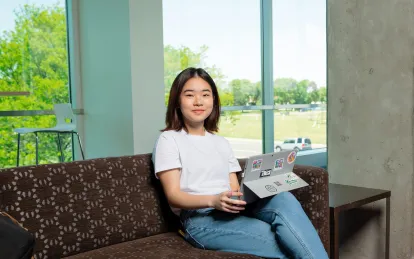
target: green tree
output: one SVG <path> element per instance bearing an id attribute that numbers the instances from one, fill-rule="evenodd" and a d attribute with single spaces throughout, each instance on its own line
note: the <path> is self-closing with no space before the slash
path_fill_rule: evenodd
<path id="1" fill-rule="evenodd" d="M 234 97 L 232 93 L 226 89 L 227 90 L 218 89 L 219 93 L 220 100 L 220 104 L 222 107 L 225 106 L 234 106 Z M 221 113 L 222 117 L 221 119 L 230 122 L 234 127 L 239 118 L 239 116 L 240 112 L 234 111 L 225 111 Z"/>
<path id="2" fill-rule="evenodd" d="M 287 104 L 287 103 L 291 104 L 295 103 L 294 95 L 293 93 L 297 86 L 297 82 L 295 79 L 289 78 L 277 78 L 274 82 L 274 97 L 275 103 L 280 104 Z"/>
<path id="3" fill-rule="evenodd" d="M 274 88 L 279 88 L 287 90 L 291 90 L 295 88 L 297 84 L 297 81 L 295 79 L 291 78 L 277 78 L 274 82 Z"/>
<path id="4" fill-rule="evenodd" d="M 274 81 L 274 95 L 275 103 L 280 104 L 287 104 L 285 103 L 294 104 L 309 104 L 312 102 L 326 102 L 326 87 L 318 88 L 315 82 L 308 80 L 297 81 L 291 78 L 279 78 Z"/>
<path id="5" fill-rule="evenodd" d="M 319 101 L 323 103 L 326 103 L 327 99 L 326 94 L 327 96 L 327 91 L 326 87 L 321 87 L 318 89 L 319 93 L 319 97 L 320 97 Z"/>
<path id="6" fill-rule="evenodd" d="M 310 93 L 309 94 L 309 99 L 310 101 L 315 103 L 320 101 L 320 94 L 319 90 L 315 90 Z"/>
<path id="7" fill-rule="evenodd" d="M 297 84 L 295 88 L 291 90 L 293 95 L 294 103 L 297 104 L 306 104 L 310 103 L 309 100 L 308 94 L 309 84 L 310 82 L 307 80 L 302 80 Z"/>
<path id="8" fill-rule="evenodd" d="M 274 89 L 275 103 L 280 104 L 292 103 L 293 101 L 291 97 L 291 93 L 289 90 L 282 88 L 276 88 Z"/>
<path id="9" fill-rule="evenodd" d="M 208 72 L 215 82 L 218 88 L 224 88 L 224 81 L 225 77 L 220 69 L 215 66 L 210 66 L 212 67 L 205 66 L 205 61 L 206 53 L 208 50 L 208 46 L 203 46 L 198 50 L 191 50 L 190 48 L 183 46 L 176 48 L 170 45 L 164 46 L 164 74 L 165 96 L 165 105 L 169 104 L 168 103 L 169 93 L 173 82 L 177 75 L 183 70 L 189 67 L 200 67 L 204 69 Z"/>
<path id="10" fill-rule="evenodd" d="M 218 89 L 220 100 L 220 105 L 223 106 L 233 106 L 234 104 L 234 97 L 232 93 L 227 90 Z"/>
<path id="11" fill-rule="evenodd" d="M 246 79 L 235 79 L 231 81 L 230 81 L 229 85 L 231 90 L 234 97 L 234 102 L 236 106 L 253 105 L 257 105 L 258 101 L 261 100 L 261 86 L 260 82 L 256 83 L 254 83 Z"/>
<path id="12" fill-rule="evenodd" d="M 310 91 L 309 97 L 310 101 L 315 103 L 319 102 L 324 103 L 326 103 L 326 87 L 321 87 L 319 88 L 313 89 L 311 93 Z"/>
<path id="13" fill-rule="evenodd" d="M 205 59 L 208 48 L 207 46 L 203 46 L 198 50 L 193 50 L 187 47 L 183 46 L 177 48 L 167 44 L 164 49 L 164 73 L 165 95 L 165 105 L 168 105 L 169 94 L 172 84 L 176 76 L 183 70 L 188 67 L 202 67 L 208 72 L 215 82 L 220 96 L 221 106 L 234 106 L 234 96 L 230 91 L 226 90 L 225 77 L 221 70 L 214 65 L 210 67 L 205 65 Z M 222 113 L 222 119 L 231 122 L 234 126 L 238 119 L 237 112 L 231 111 L 226 111 Z"/>
<path id="14" fill-rule="evenodd" d="M 65 103 L 69 102 L 68 79 L 68 63 L 66 43 L 66 20 L 64 8 L 55 5 L 47 6 L 24 5 L 15 11 L 15 29 L 0 33 L 0 91 L 28 91 L 32 94 L 27 97 L 0 97 L 0 110 L 35 110 L 52 109 L 54 103 Z M 29 118 L 15 117 L 4 117 L 0 119 L 1 126 L 0 153 L 0 167 L 8 167 L 15 165 L 16 153 L 16 136 L 12 133 L 14 128 L 21 127 L 50 127 L 54 125 L 55 121 L 53 116 L 38 116 Z M 58 155 L 55 136 L 41 134 L 40 164 L 58 161 Z M 21 162 L 34 163 L 34 142 L 30 135 L 23 137 L 31 142 L 23 142 L 21 157 Z M 71 149 L 68 136 L 65 140 L 65 155 L 67 159 L 71 158 Z"/>

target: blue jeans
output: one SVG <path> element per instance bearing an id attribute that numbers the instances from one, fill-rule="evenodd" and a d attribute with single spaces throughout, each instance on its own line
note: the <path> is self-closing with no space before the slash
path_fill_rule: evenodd
<path id="1" fill-rule="evenodd" d="M 263 199 L 246 206 L 246 210 L 239 214 L 233 214 L 209 208 L 194 210 L 182 210 L 180 218 L 185 232 L 185 239 L 194 246 L 203 249 L 225 251 L 230 252 L 250 254 L 267 258 L 295 258 L 322 259 L 329 258 L 319 237 L 317 232 L 298 201 L 290 192 L 283 192 L 275 196 Z"/>

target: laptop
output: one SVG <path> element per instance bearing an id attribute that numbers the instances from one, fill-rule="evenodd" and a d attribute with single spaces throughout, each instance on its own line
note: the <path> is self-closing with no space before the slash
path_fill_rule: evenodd
<path id="1" fill-rule="evenodd" d="M 246 162 L 244 170 L 242 174 L 241 187 L 241 191 L 244 195 L 240 198 L 249 204 L 259 199 L 275 195 L 281 192 L 288 191 L 304 187 L 309 185 L 304 180 L 300 178 L 293 172 L 294 162 L 295 162 L 297 153 L 293 150 L 287 150 L 289 151 L 284 151 L 260 155 L 249 157 Z"/>

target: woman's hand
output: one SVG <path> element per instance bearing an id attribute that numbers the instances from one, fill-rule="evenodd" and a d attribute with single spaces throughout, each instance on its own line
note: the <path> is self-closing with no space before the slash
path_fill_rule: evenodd
<path id="1" fill-rule="evenodd" d="M 237 191 L 227 191 L 214 196 L 211 202 L 211 207 L 215 208 L 215 209 L 231 213 L 238 213 L 243 210 L 245 209 L 246 202 L 242 200 L 236 199 L 232 199 L 231 196 L 241 198 L 239 197 L 243 195 L 241 192 Z"/>

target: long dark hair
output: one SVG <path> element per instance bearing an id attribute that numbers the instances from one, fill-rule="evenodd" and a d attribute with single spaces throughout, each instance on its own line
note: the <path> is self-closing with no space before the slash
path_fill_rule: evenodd
<path id="1" fill-rule="evenodd" d="M 166 128 L 161 131 L 173 130 L 178 131 L 182 129 L 188 132 L 188 131 L 184 123 L 184 119 L 180 109 L 180 96 L 184 86 L 189 79 L 198 77 L 206 81 L 210 86 L 212 90 L 213 98 L 213 109 L 210 115 L 205 119 L 204 123 L 204 127 L 208 132 L 212 133 L 218 131 L 218 125 L 220 114 L 220 102 L 218 93 L 216 85 L 211 77 L 204 69 L 200 68 L 189 67 L 178 74 L 173 83 L 171 88 L 169 97 L 167 110 L 166 115 Z"/>

